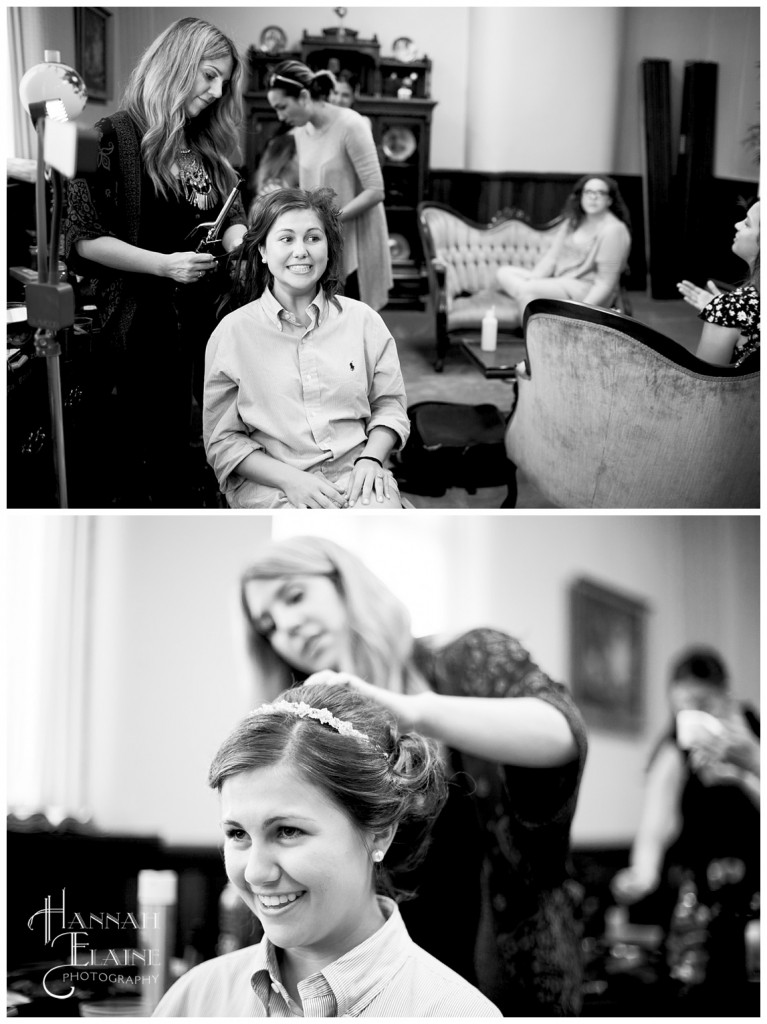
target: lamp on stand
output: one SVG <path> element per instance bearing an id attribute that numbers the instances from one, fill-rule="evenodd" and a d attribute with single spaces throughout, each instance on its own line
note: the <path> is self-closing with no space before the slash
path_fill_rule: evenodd
<path id="1" fill-rule="evenodd" d="M 58 333 L 74 324 L 75 304 L 72 286 L 58 280 L 59 239 L 63 190 L 60 169 L 53 165 L 63 164 L 65 174 L 72 176 L 77 167 L 78 133 L 74 124 L 62 135 L 54 130 L 48 138 L 48 125 L 60 126 L 75 119 L 85 107 L 87 96 L 84 80 L 74 69 L 61 63 L 59 51 L 45 50 L 43 62 L 29 69 L 22 78 L 19 87 L 21 101 L 32 119 L 37 136 L 36 219 L 38 250 L 38 280 L 26 288 L 27 321 L 35 328 L 35 354 L 46 359 L 56 487 L 59 508 L 68 508 L 60 361 L 61 346 Z M 49 245 L 46 200 L 46 165 L 49 170 L 52 194 L 52 208 Z"/>

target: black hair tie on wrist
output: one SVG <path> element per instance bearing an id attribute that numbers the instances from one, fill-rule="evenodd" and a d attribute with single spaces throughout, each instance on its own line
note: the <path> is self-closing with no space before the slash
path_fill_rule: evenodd
<path id="1" fill-rule="evenodd" d="M 379 467 L 383 469 L 383 463 L 377 458 L 370 456 L 363 455 L 355 459 L 353 463 L 356 466 L 357 463 L 362 460 L 369 460 L 375 462 Z"/>

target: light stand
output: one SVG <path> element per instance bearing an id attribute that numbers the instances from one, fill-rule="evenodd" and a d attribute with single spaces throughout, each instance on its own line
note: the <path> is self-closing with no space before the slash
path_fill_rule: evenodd
<path id="1" fill-rule="evenodd" d="M 51 168 L 51 179 L 53 200 L 50 248 L 48 244 L 45 181 L 45 125 L 49 118 L 59 121 L 67 121 L 77 116 L 85 106 L 87 95 L 84 82 L 77 72 L 60 62 L 58 51 L 45 51 L 45 60 L 25 73 L 19 87 L 20 97 L 34 123 L 37 141 L 36 214 L 38 250 L 38 281 L 26 288 L 27 320 L 35 328 L 35 354 L 46 359 L 47 377 L 57 500 L 60 508 L 68 508 L 67 482 L 60 366 L 60 332 L 74 324 L 75 303 L 72 286 L 58 282 L 58 261 L 62 195 L 61 176 L 57 170 Z"/>

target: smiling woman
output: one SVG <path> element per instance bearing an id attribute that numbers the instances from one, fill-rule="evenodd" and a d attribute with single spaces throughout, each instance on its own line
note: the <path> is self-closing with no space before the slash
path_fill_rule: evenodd
<path id="1" fill-rule="evenodd" d="M 403 445 L 409 433 L 404 387 L 395 343 L 382 319 L 364 303 L 338 295 L 343 255 L 341 228 L 333 191 L 322 188 L 311 192 L 281 188 L 261 198 L 238 256 L 231 304 L 237 308 L 222 320 L 210 339 L 206 354 L 203 425 L 206 452 L 230 508 L 402 508 L 397 485 L 384 463 L 393 448 Z"/>
<path id="2" fill-rule="evenodd" d="M 252 712 L 223 743 L 211 765 L 208 783 L 220 792 L 227 876 L 265 929 L 260 943 L 207 962 L 189 972 L 167 994 L 155 1012 L 155 1016 L 337 1016 L 484 1017 L 501 1016 L 497 1008 L 469 984 L 410 940 L 394 899 L 386 861 L 412 866 L 423 855 L 430 827 L 446 797 L 445 779 L 436 744 L 415 734 L 401 733 L 392 714 L 363 696 L 339 686 L 309 685 L 291 691 Z"/>

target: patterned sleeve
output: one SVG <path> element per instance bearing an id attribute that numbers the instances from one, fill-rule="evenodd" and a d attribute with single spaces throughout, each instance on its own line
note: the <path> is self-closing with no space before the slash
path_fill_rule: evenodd
<path id="1" fill-rule="evenodd" d="M 699 318 L 706 322 L 729 328 L 736 328 L 742 333 L 759 321 L 760 308 L 758 291 L 752 286 L 746 286 L 735 290 L 716 295 L 704 308 L 699 314 Z"/>
<path id="2" fill-rule="evenodd" d="M 69 263 L 71 258 L 73 268 L 81 272 L 75 245 L 76 241 L 107 236 L 125 238 L 126 226 L 122 223 L 119 209 L 120 171 L 118 157 L 117 135 L 109 118 L 105 118 L 97 123 L 96 128 L 99 133 L 99 147 L 97 169 L 86 177 L 76 178 L 68 183 L 63 226 L 64 258 Z"/>
<path id="3" fill-rule="evenodd" d="M 236 198 L 227 216 L 226 221 L 225 230 L 233 226 L 242 224 L 247 225 L 247 219 L 242 198 L 241 191 Z"/>
<path id="4" fill-rule="evenodd" d="M 532 660 L 526 649 L 514 638 L 500 631 L 485 628 L 473 630 L 447 646 L 437 656 L 436 670 L 440 692 L 466 696 L 506 698 L 535 697 L 556 707 L 566 718 L 575 740 L 577 751 L 575 759 L 564 766 L 552 768 L 534 768 L 505 765 L 502 769 L 512 815 L 527 828 L 562 822 L 572 816 L 588 747 L 585 724 L 566 687 L 551 680 Z"/>

